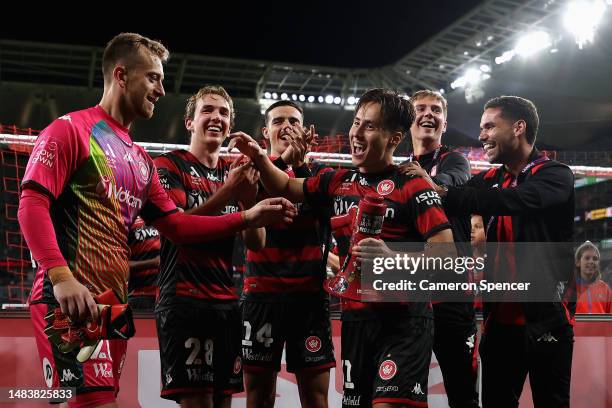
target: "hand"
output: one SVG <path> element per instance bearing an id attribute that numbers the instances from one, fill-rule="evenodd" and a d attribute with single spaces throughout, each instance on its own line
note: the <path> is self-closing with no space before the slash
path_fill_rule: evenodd
<path id="1" fill-rule="evenodd" d="M 352 249 L 352 254 L 358 258 L 356 259 L 360 262 L 368 261 L 372 262 L 376 258 L 381 258 L 394 257 L 395 253 L 382 240 L 374 238 L 365 238 L 356 244 Z"/>
<path id="2" fill-rule="evenodd" d="M 86 287 L 76 280 L 66 265 L 49 269 L 49 275 L 59 275 L 63 276 L 61 279 L 57 280 L 53 287 L 54 295 L 60 306 L 62 312 L 68 316 L 72 321 L 77 322 L 84 321 L 89 315 L 95 321 L 98 317 L 98 307 L 93 297 L 90 292 Z"/>
<path id="3" fill-rule="evenodd" d="M 415 176 L 420 177 L 424 179 L 435 189 L 437 186 L 435 182 L 431 178 L 427 172 L 423 169 L 417 161 L 413 161 L 408 163 L 403 164 L 398 167 L 398 172 L 403 174 Z"/>
<path id="4" fill-rule="evenodd" d="M 235 199 L 240 202 L 246 207 L 250 207 L 255 204 L 258 190 L 259 172 L 253 167 L 253 163 L 250 161 L 243 161 L 247 157 L 242 155 L 232 163 L 225 184 L 230 190 Z"/>
<path id="5" fill-rule="evenodd" d="M 287 129 L 287 135 L 290 140 L 290 144 L 281 155 L 281 157 L 285 163 L 289 164 L 293 167 L 300 167 L 305 161 L 305 156 L 310 150 L 312 145 L 316 145 L 315 138 L 316 137 L 314 125 L 310 125 L 310 129 L 300 127 L 294 128 L 291 127 Z"/>
<path id="6" fill-rule="evenodd" d="M 250 136 L 243 132 L 236 132 L 229 135 L 230 141 L 228 145 L 228 152 L 235 148 L 248 157 L 253 161 L 259 157 L 266 157 L 266 151 L 260 147 L 258 143 Z"/>
<path id="7" fill-rule="evenodd" d="M 243 212 L 243 216 L 246 223 L 250 228 L 258 228 L 281 222 L 290 223 L 297 214 L 297 211 L 294 205 L 289 201 L 283 198 L 278 197 L 262 200 L 253 207 Z"/>

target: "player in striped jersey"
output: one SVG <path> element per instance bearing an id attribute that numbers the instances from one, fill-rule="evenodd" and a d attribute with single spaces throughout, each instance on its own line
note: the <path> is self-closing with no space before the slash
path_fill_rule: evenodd
<path id="1" fill-rule="evenodd" d="M 353 163 L 357 169 L 326 172 L 310 178 L 291 178 L 279 171 L 249 136 L 242 133 L 235 134 L 235 145 L 253 160 L 259 170 L 265 187 L 271 194 L 280 194 L 293 201 L 303 200 L 331 216 L 345 214 L 367 194 L 379 194 L 383 196 L 387 209 L 382 231 L 382 238 L 387 241 L 452 242 L 452 233 L 438 196 L 424 180 L 401 174 L 393 164 L 392 158 L 394 150 L 409 130 L 415 116 L 414 109 L 408 101 L 392 92 L 376 88 L 361 95 L 349 136 Z M 366 303 L 355 301 L 343 301 L 342 330 L 342 356 L 344 372 L 344 387 L 343 406 L 427 406 L 427 384 L 433 337 L 431 304 L 427 302 L 399 303 Z M 353 253 L 360 257 L 368 257 L 386 248 L 383 241 L 368 238 L 355 245 Z M 347 257 L 347 241 L 339 239 L 338 243 L 341 257 Z M 294 143 L 303 143 L 304 132 L 293 137 Z M 423 194 L 432 199 L 421 200 Z"/>
<path id="2" fill-rule="evenodd" d="M 175 400 L 183 406 L 203 406 L 210 403 L 213 396 L 215 406 L 230 406 L 231 395 L 243 390 L 240 350 L 241 323 L 237 297 L 233 285 L 231 263 L 235 236 L 227 236 L 202 245 L 177 245 L 162 237 L 161 263 L 159 284 L 160 296 L 156 309 L 156 314 L 162 366 L 162 397 Z M 177 206 L 186 212 L 200 215 L 229 214 L 254 205 L 256 201 L 258 173 L 249 163 L 244 164 L 237 160 L 232 164 L 220 155 L 221 146 L 234 123 L 234 111 L 232 99 L 221 86 L 206 86 L 189 98 L 186 108 L 185 125 L 191 137 L 189 151 L 179 150 L 155 158 L 161 183 Z M 265 240 L 265 229 L 246 229 L 242 236 L 248 249 L 258 250 L 263 247 Z"/>
<path id="3" fill-rule="evenodd" d="M 286 350 L 287 371 L 295 373 L 302 405 L 310 407 L 326 407 L 329 381 L 329 369 L 335 366 L 329 316 L 329 303 L 327 294 L 323 291 L 322 284 L 325 277 L 325 267 L 322 250 L 322 234 L 319 221 L 320 215 L 308 203 L 295 203 L 299 210 L 298 215 L 291 225 L 279 224 L 266 227 L 266 246 L 260 251 L 247 251 L 247 271 L 243 287 L 242 315 L 244 328 L 242 346 L 248 406 L 274 406 L 276 379 L 280 368 L 283 346 Z M 270 146 L 270 158 L 277 167 L 290 177 L 308 177 L 312 174 L 304 160 L 306 149 L 291 145 L 292 134 L 303 130 L 303 109 L 293 101 L 277 101 L 266 110 L 263 134 Z"/>
<path id="4" fill-rule="evenodd" d="M 128 301 L 133 310 L 140 311 L 147 311 L 152 312 L 154 308 L 157 290 L 157 281 L 159 269 L 159 259 L 160 243 L 159 232 L 151 225 L 147 225 L 141 217 L 138 217 L 130 229 L 128 237 L 128 243 L 131 252 L 129 264 L 130 271 L 128 285 Z"/>

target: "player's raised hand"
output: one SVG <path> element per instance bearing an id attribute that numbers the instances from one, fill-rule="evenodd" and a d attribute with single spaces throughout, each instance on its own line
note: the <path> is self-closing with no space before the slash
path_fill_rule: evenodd
<path id="1" fill-rule="evenodd" d="M 252 137 L 247 134 L 243 132 L 236 132 L 229 135 L 230 141 L 228 145 L 228 151 L 230 151 L 234 148 L 236 148 L 243 154 L 253 160 L 261 156 L 266 156 L 266 151 L 262 148 L 259 145 Z"/>

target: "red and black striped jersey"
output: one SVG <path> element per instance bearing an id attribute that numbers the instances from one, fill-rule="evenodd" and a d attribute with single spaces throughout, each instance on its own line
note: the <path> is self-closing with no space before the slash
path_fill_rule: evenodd
<path id="1" fill-rule="evenodd" d="M 238 299 L 233 286 L 231 262 L 235 236 L 220 239 L 203 244 L 176 245 L 162 236 L 159 284 L 160 293 L 157 308 L 162 308 L 179 303 L 189 303 L 197 300 L 200 305 L 203 299 L 212 307 L 224 308 L 228 302 Z M 230 163 L 220 157 L 216 168 L 209 168 L 204 165 L 190 152 L 183 150 L 178 150 L 156 157 L 155 162 L 161 183 L 178 207 L 187 210 L 200 206 L 222 186 L 228 175 Z M 225 208 L 223 214 L 238 212 L 239 208 L 235 202 L 229 202 Z"/>
<path id="2" fill-rule="evenodd" d="M 143 219 L 138 217 L 132 225 L 128 235 L 128 243 L 131 252 L 130 261 L 146 261 L 158 257 L 160 252 L 160 242 L 159 233 L 152 225 L 146 225 Z M 157 279 L 160 267 L 156 267 L 140 268 L 134 268 L 130 267 L 130 275 L 128 285 L 128 294 L 131 296 L 156 296 L 157 288 Z"/>
<path id="3" fill-rule="evenodd" d="M 294 203 L 298 209 L 298 215 L 291 224 L 279 224 L 266 227 L 266 243 L 264 248 L 256 252 L 247 250 L 247 267 L 243 287 L 243 298 L 251 301 L 258 300 L 267 302 L 284 301 L 298 301 L 307 297 L 312 299 L 313 295 L 325 296 L 323 289 L 323 281 L 325 277 L 325 265 L 323 261 L 322 239 L 317 215 L 310 205 L 303 203 Z M 305 167 L 296 169 L 282 168 L 291 177 L 307 177 L 312 173 Z"/>
<path id="4" fill-rule="evenodd" d="M 351 207 L 357 207 L 360 200 L 369 193 L 382 195 L 387 207 L 381 237 L 386 242 L 425 242 L 428 238 L 445 229 L 451 228 L 442 207 L 440 197 L 424 179 L 405 175 L 398 172 L 395 166 L 388 169 L 379 173 L 362 173 L 356 170 L 343 169 L 321 174 L 305 181 L 304 190 L 307 200 L 312 205 L 326 210 L 329 217 L 346 214 Z M 431 305 L 423 302 L 406 304 L 366 303 L 342 300 L 343 320 L 358 320 L 376 317 L 375 311 L 381 307 L 385 307 L 385 312 L 394 311 L 415 316 L 431 316 Z M 348 252 L 349 247 L 350 233 L 348 229 L 343 234 L 335 234 L 342 263 Z"/>

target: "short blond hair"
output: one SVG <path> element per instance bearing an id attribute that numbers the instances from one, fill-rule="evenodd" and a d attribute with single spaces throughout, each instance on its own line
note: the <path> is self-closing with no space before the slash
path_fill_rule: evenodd
<path id="1" fill-rule="evenodd" d="M 215 85 L 208 85 L 201 88 L 194 94 L 188 98 L 185 110 L 184 117 L 185 120 L 193 120 L 195 115 L 195 110 L 198 100 L 203 99 L 207 95 L 213 94 L 218 95 L 224 98 L 228 103 L 230 111 L 230 127 L 234 128 L 235 113 L 232 99 L 225 89 L 221 86 Z"/>
<path id="2" fill-rule="evenodd" d="M 409 101 L 413 104 L 418 100 L 424 98 L 430 97 L 434 98 L 439 101 L 442 105 L 443 110 L 445 119 L 447 118 L 448 110 L 448 103 L 444 96 L 440 93 L 436 91 L 428 90 L 419 90 L 412 94 Z"/>
<path id="3" fill-rule="evenodd" d="M 113 70 L 117 63 L 122 60 L 132 60 L 139 56 L 140 49 L 144 49 L 152 55 L 158 57 L 163 64 L 169 59 L 169 52 L 165 46 L 158 41 L 150 39 L 137 33 L 120 33 L 110 40 L 107 44 L 104 51 L 102 61 L 102 69 L 105 81 L 110 79 Z"/>

